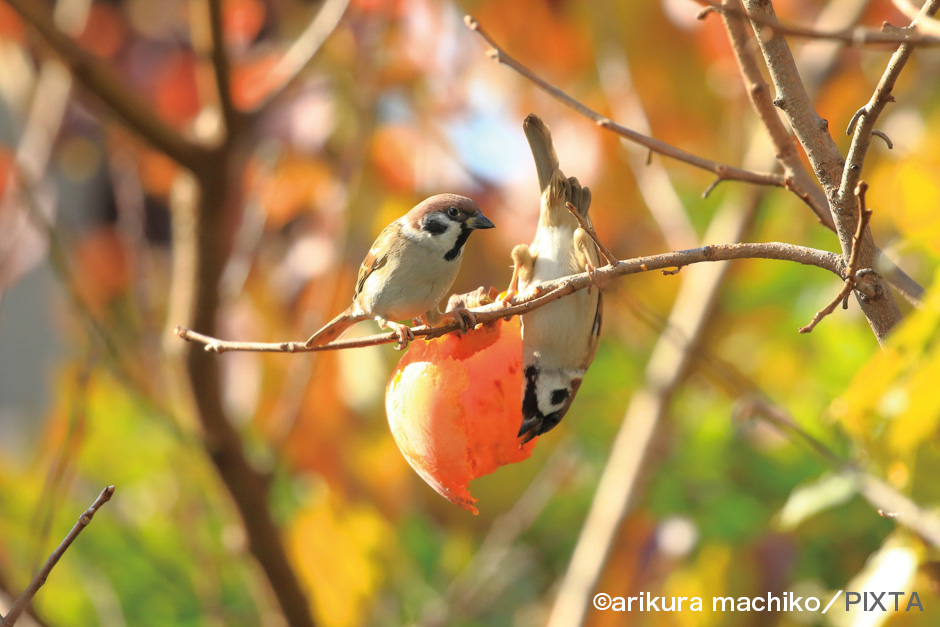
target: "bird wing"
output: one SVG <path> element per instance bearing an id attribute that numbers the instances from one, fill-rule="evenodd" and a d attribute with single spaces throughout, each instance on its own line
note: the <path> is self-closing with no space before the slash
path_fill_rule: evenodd
<path id="1" fill-rule="evenodd" d="M 400 229 L 397 221 L 386 226 L 375 241 L 361 264 L 358 274 L 354 299 L 359 295 L 363 288 L 365 281 L 371 274 L 385 265 L 388 261 L 391 250 L 389 246 L 380 246 L 381 243 L 387 241 L 394 231 Z"/>

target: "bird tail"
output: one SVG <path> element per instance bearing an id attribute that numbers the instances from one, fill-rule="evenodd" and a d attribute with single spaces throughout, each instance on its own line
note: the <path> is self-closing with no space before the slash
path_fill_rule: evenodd
<path id="1" fill-rule="evenodd" d="M 523 129 L 529 144 L 535 162 L 540 190 L 542 193 L 550 182 L 554 173 L 559 169 L 559 162 L 557 154 L 554 148 L 550 131 L 547 125 L 535 113 L 530 113 L 523 122 Z"/>
<path id="2" fill-rule="evenodd" d="M 315 333 L 306 341 L 305 345 L 307 348 L 323 346 L 337 339 L 354 324 L 370 317 L 362 314 L 356 315 L 350 307 L 340 314 Z"/>

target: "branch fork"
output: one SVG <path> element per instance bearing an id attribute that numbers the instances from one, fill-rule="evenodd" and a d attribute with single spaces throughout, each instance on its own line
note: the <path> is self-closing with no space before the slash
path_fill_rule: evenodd
<path id="1" fill-rule="evenodd" d="M 866 302 L 877 299 L 880 295 L 875 285 L 865 281 L 865 277 L 880 277 L 876 271 L 870 268 L 859 269 L 860 251 L 863 234 L 868 226 L 872 212 L 866 205 L 865 196 L 868 186 L 864 181 L 860 181 L 854 191 L 857 201 L 859 215 L 842 289 L 828 305 L 816 313 L 810 323 L 798 329 L 801 334 L 810 333 L 822 319 L 834 312 L 840 302 L 845 310 L 848 305 L 848 299 L 853 291 L 858 291 L 858 298 Z"/>

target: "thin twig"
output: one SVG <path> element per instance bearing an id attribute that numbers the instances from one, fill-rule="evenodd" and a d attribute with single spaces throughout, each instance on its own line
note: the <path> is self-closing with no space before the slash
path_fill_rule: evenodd
<path id="1" fill-rule="evenodd" d="M 259 115 L 282 93 L 297 79 L 301 72 L 316 54 L 328 37 L 337 27 L 351 0 L 325 0 L 307 27 L 290 47 L 270 73 L 274 84 L 266 90 L 260 101 L 251 109 L 251 114 L 255 116 Z"/>
<path id="2" fill-rule="evenodd" d="M 841 276 L 841 258 L 835 253 L 778 242 L 711 245 L 698 248 L 624 260 L 597 269 L 592 273 L 586 272 L 539 284 L 527 297 L 514 299 L 508 307 L 497 303 L 473 309 L 478 324 L 485 324 L 506 317 L 524 314 L 585 288 L 594 285 L 596 281 L 656 270 L 681 267 L 697 263 L 751 258 L 785 260 L 822 268 Z M 178 336 L 187 341 L 203 344 L 206 351 L 218 353 L 235 351 L 292 353 L 347 349 L 397 342 L 399 336 L 394 332 L 346 340 L 341 339 L 322 346 L 306 347 L 304 341 L 268 342 L 246 342 L 222 340 L 178 325 L 174 330 Z M 415 336 L 430 339 L 460 330 L 460 324 L 455 322 L 437 327 L 417 326 L 412 329 Z"/>
<path id="3" fill-rule="evenodd" d="M 44 565 L 24 592 L 16 599 L 7 615 L 0 621 L 0 627 L 12 627 L 23 612 L 28 606 L 39 589 L 43 586 L 52 570 L 65 552 L 84 529 L 91 521 L 97 510 L 112 498 L 116 487 L 112 485 L 104 489 L 93 503 L 80 517 L 69 533 L 49 557 Z"/>
<path id="4" fill-rule="evenodd" d="M 817 178 L 826 194 L 844 258 L 848 258 L 851 252 L 857 219 L 854 198 L 844 193 L 843 174 L 854 166 L 845 167 L 845 161 L 828 130 L 828 122 L 819 116 L 803 84 L 787 40 L 774 28 L 777 20 L 771 0 L 745 0 L 744 5 L 754 30 L 777 94 L 775 102 L 786 115 L 802 146 Z M 872 282 L 878 297 L 859 301 L 860 306 L 879 344 L 884 344 L 890 331 L 902 320 L 902 315 L 886 283 L 877 277 Z M 861 267 L 875 267 L 876 248 L 870 232 L 866 230 L 862 235 L 859 251 Z"/>
<path id="5" fill-rule="evenodd" d="M 647 363 L 642 383 L 632 395 L 621 425 L 616 435 L 566 571 L 561 581 L 548 623 L 549 627 L 567 627 L 583 624 L 590 607 L 590 600 L 602 575 L 624 518 L 635 504 L 644 484 L 656 448 L 653 444 L 668 413 L 674 391 L 684 376 L 717 306 L 719 291 L 731 264 L 695 265 L 683 276 L 671 313 Z M 726 199 L 712 220 L 704 239 L 719 239 L 736 241 L 742 238 L 767 188 L 747 187 L 741 190 L 747 199 Z"/>
<path id="6" fill-rule="evenodd" d="M 473 557 L 452 582 L 443 596 L 427 604 L 417 625 L 421 627 L 436 627 L 452 624 L 455 617 L 467 621 L 480 615 L 490 602 L 515 582 L 520 574 L 518 560 L 512 558 L 519 555 L 519 538 L 530 529 L 558 491 L 560 485 L 570 478 L 581 456 L 569 441 L 562 441 L 556 448 L 535 477 L 510 510 L 496 518 Z"/>
<path id="7" fill-rule="evenodd" d="M 909 0 L 892 0 L 893 4 L 907 17 L 912 20 L 911 26 L 900 30 L 905 30 L 910 31 L 916 26 L 917 30 L 929 35 L 940 36 L 940 21 L 932 17 L 933 13 L 929 12 L 929 3 L 925 3 L 919 9 Z"/>
<path id="8" fill-rule="evenodd" d="M 772 22 L 768 18 L 759 17 L 753 20 L 762 25 L 770 26 L 781 34 L 799 38 L 837 41 L 853 46 L 904 44 L 919 47 L 929 47 L 940 46 L 940 38 L 934 33 L 930 34 L 907 29 L 888 29 L 878 30 L 859 26 L 836 30 L 823 30 L 797 25 L 782 24 L 776 21 Z M 705 5 L 705 9 L 699 14 L 699 20 L 705 17 L 711 12 L 716 12 L 726 16 L 742 16 L 746 14 L 737 5 L 719 0 L 692 0 L 698 4 Z"/>
<path id="9" fill-rule="evenodd" d="M 469 15 L 464 17 L 467 27 L 478 34 L 492 49 L 487 53 L 499 63 L 511 68 L 554 98 L 573 109 L 599 126 L 646 147 L 653 151 L 714 173 L 720 181 L 731 180 L 771 186 L 785 187 L 785 179 L 781 174 L 768 172 L 754 172 L 713 161 L 691 154 L 663 141 L 650 137 L 614 122 L 575 99 L 557 87 L 549 83 L 507 54 L 491 37 L 483 28 L 476 19 Z"/>
<path id="10" fill-rule="evenodd" d="M 126 82 L 121 80 L 101 60 L 79 46 L 75 41 L 56 26 L 50 13 L 42 3 L 31 0 L 5 0 L 24 20 L 37 30 L 70 69 L 75 78 L 107 106 L 137 134 L 186 168 L 197 169 L 202 164 L 207 148 L 190 141 L 161 119 L 147 102 L 125 86 Z"/>
<path id="11" fill-rule="evenodd" d="M 846 164 L 839 189 L 840 199 L 846 202 L 839 205 L 845 207 L 860 180 L 863 166 L 871 141 L 871 137 L 876 134 L 874 125 L 888 103 L 894 101 L 893 89 L 900 74 L 914 50 L 914 46 L 909 43 L 902 43 L 893 54 L 881 78 L 868 103 L 855 112 L 849 124 L 846 134 L 854 132 L 846 160 Z M 910 25 L 915 26 L 918 17 L 934 15 L 940 7 L 940 0 L 928 0 Z M 883 133 L 877 132 L 891 147 L 891 143 Z"/>
<path id="12" fill-rule="evenodd" d="M 749 410 L 790 438 L 796 437 L 803 441 L 823 460 L 835 470 L 851 475 L 858 481 L 859 491 L 863 498 L 883 517 L 892 519 L 899 525 L 915 533 L 929 545 L 940 548 L 940 518 L 935 514 L 931 513 L 889 484 L 868 472 L 861 470 L 845 460 L 828 446 L 799 425 L 788 412 L 762 398 L 749 404 Z"/>
<path id="13" fill-rule="evenodd" d="M 753 390 L 744 392 L 748 396 L 746 404 L 735 413 L 739 419 L 746 419 L 753 416 L 761 418 L 786 436 L 789 440 L 800 440 L 817 455 L 831 466 L 841 469 L 847 465 L 845 461 L 834 452 L 832 448 L 807 431 L 794 419 L 792 415 L 781 407 L 769 401 L 754 383 L 748 380 L 747 385 Z M 707 355 L 706 360 L 713 363 L 721 360 L 713 355 Z"/>
<path id="14" fill-rule="evenodd" d="M 804 334 L 811 332 L 822 319 L 834 312 L 839 303 L 845 302 L 847 298 L 855 288 L 857 283 L 857 275 L 860 256 L 859 252 L 863 234 L 868 225 L 872 211 L 866 207 L 865 196 L 868 185 L 861 180 L 856 188 L 855 194 L 858 204 L 859 217 L 847 268 L 843 287 L 833 300 L 825 307 L 817 312 L 809 324 L 799 328 L 799 332 Z"/>
<path id="15" fill-rule="evenodd" d="M 608 263 L 612 265 L 617 263 L 617 258 L 602 242 L 592 225 L 588 223 L 572 203 L 567 202 L 566 207 L 578 222 L 581 229 L 585 231 L 595 244 Z"/>
<path id="16" fill-rule="evenodd" d="M 218 101 L 227 134 L 232 133 L 232 129 L 238 122 L 240 115 L 233 102 L 233 97 L 231 89 L 231 71 L 229 57 L 226 50 L 223 28 L 223 15 L 222 0 L 208 0 L 209 33 L 211 37 L 211 44 L 210 53 Z"/>
<path id="17" fill-rule="evenodd" d="M 741 11 L 724 10 L 739 5 L 737 0 L 724 0 L 721 4 L 721 15 L 753 109 L 770 137 L 779 163 L 784 167 L 787 187 L 809 206 L 823 225 L 835 231 L 835 225 L 824 194 L 806 170 L 798 153 L 791 132 L 783 123 L 773 101 L 769 86 L 763 77 L 751 43 L 752 39 L 746 20 Z"/>
<path id="18" fill-rule="evenodd" d="M 652 161 L 652 150 L 635 150 L 626 138 L 620 140 L 637 184 L 637 188 L 651 216 L 656 223 L 668 248 L 674 250 L 689 248 L 698 244 L 700 240 L 684 204 L 671 181 L 667 167 L 662 160 Z M 597 62 L 598 82 L 605 94 L 608 104 L 623 123 L 645 134 L 652 134 L 651 126 L 638 91 L 633 83 L 630 66 L 626 54 L 619 46 L 621 39 L 604 6 L 598 3 L 590 3 L 591 13 L 597 34 L 596 39 L 611 42 L 601 45 L 602 51 Z"/>

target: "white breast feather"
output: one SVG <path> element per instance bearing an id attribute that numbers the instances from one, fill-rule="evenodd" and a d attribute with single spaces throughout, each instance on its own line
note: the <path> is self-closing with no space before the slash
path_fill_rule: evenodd
<path id="1" fill-rule="evenodd" d="M 444 256 L 453 246 L 459 233 L 459 226 L 455 225 L 437 236 L 402 225 L 401 234 L 410 240 L 409 244 L 390 256 L 383 272 L 370 275 L 366 280 L 363 293 L 372 297 L 362 305 L 371 313 L 393 321 L 408 320 L 418 317 L 434 308 L 446 295 L 456 277 L 463 252 L 451 261 L 445 261 Z"/>
<path id="2" fill-rule="evenodd" d="M 537 359 L 543 368 L 550 368 L 559 366 L 570 367 L 573 360 L 584 360 L 585 368 L 593 356 L 585 340 L 590 334 L 597 306 L 598 290 L 583 290 L 526 314 L 523 320 L 524 328 L 524 360 L 527 364 Z M 522 291 L 527 291 L 536 284 L 583 272 L 576 259 L 573 246 L 574 228 L 568 225 L 549 227 L 543 226 L 538 229 L 535 240 L 530 247 L 534 258 L 534 263 L 531 281 Z M 559 333 L 559 329 L 565 329 L 566 333 Z"/>

